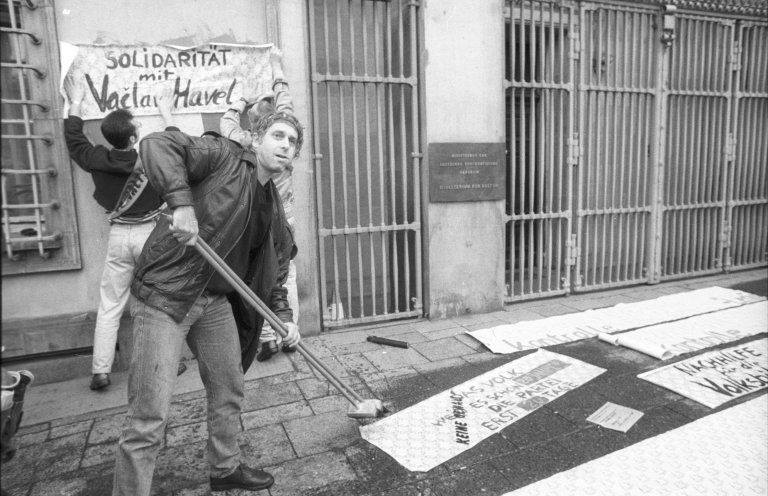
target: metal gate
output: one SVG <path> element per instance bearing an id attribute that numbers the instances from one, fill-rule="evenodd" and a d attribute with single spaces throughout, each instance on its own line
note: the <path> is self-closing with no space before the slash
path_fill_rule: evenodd
<path id="1" fill-rule="evenodd" d="M 418 316 L 422 315 L 420 176 L 420 155 L 417 53 L 417 3 L 407 0 L 376 1 L 372 0 L 309 0 L 313 113 L 314 157 L 317 201 L 322 304 L 325 308 L 323 325 L 328 328 Z"/>
<path id="2" fill-rule="evenodd" d="M 732 119 L 735 127 L 732 133 L 731 148 L 729 154 L 733 159 L 731 170 L 728 207 L 725 267 L 752 267 L 764 265 L 768 259 L 768 191 L 768 23 L 741 22 L 738 31 L 735 73 L 734 115 Z"/>
<path id="3" fill-rule="evenodd" d="M 670 47 L 668 90 L 665 100 L 667 117 L 667 133 L 664 175 L 662 250 L 660 271 L 664 280 L 714 272 L 722 270 L 723 245 L 725 241 L 727 166 L 733 145 L 729 135 L 732 89 L 732 71 L 735 21 L 704 17 L 678 16 L 676 23 L 676 36 Z"/>
<path id="4" fill-rule="evenodd" d="M 572 178 L 577 140 L 573 132 L 574 120 L 574 44 L 577 10 L 566 3 L 538 2 L 516 2 L 507 8 L 508 23 L 506 33 L 507 61 L 506 82 L 507 132 L 506 143 L 508 154 L 506 218 L 506 300 L 566 293 L 570 285 L 569 261 L 572 257 Z"/>
<path id="5" fill-rule="evenodd" d="M 653 188 L 656 158 L 655 133 L 657 126 L 655 93 L 658 85 L 658 56 L 656 50 L 655 11 L 583 3 L 581 14 L 581 36 L 579 100 L 581 158 L 578 165 L 577 200 L 577 227 L 575 244 L 578 248 L 578 259 L 575 268 L 574 290 L 598 289 L 647 281 L 649 276 L 647 270 L 654 227 L 653 205 L 656 192 Z"/>
<path id="6" fill-rule="evenodd" d="M 678 278 L 767 264 L 768 260 L 768 177 L 768 32 L 765 24 L 716 16 L 682 14 L 653 5 L 602 2 L 584 3 L 548 0 L 515 0 L 507 3 L 507 126 L 508 132 L 507 273 L 505 301 L 511 301 Z"/>

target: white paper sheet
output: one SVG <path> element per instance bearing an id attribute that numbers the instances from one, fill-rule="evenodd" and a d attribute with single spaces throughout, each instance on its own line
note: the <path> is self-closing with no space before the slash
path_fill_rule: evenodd
<path id="1" fill-rule="evenodd" d="M 601 408 L 587 418 L 586 420 L 606 428 L 626 433 L 644 414 L 637 410 L 610 402 L 606 402 Z"/>
<path id="2" fill-rule="evenodd" d="M 732 347 L 707 353 L 638 375 L 638 377 L 673 391 L 709 407 L 714 408 L 741 396 L 768 388 L 768 339 L 761 339 Z"/>
<path id="3" fill-rule="evenodd" d="M 768 301 L 762 301 L 720 311 L 647 327 L 625 333 L 612 335 L 599 335 L 600 339 L 633 349 L 662 360 L 666 360 L 679 355 L 700 350 L 735 341 L 742 338 L 768 331 Z"/>
<path id="4" fill-rule="evenodd" d="M 768 492 L 768 424 L 768 396 L 764 396 L 708 416 L 673 430 L 521 488 L 503 496 L 568 496 L 583 495 L 606 496 L 765 496 Z"/>
<path id="5" fill-rule="evenodd" d="M 361 436 L 390 455 L 406 468 L 413 471 L 427 471 L 466 450 L 558 397 L 582 385 L 602 373 L 603 369 L 569 357 L 544 350 L 540 350 L 450 389 L 375 423 L 361 427 Z"/>
<path id="6" fill-rule="evenodd" d="M 511 353 L 569 342 L 596 336 L 600 333 L 610 334 L 664 322 L 668 322 L 697 315 L 765 300 L 763 297 L 737 290 L 718 287 L 711 287 L 692 291 L 663 296 L 655 299 L 633 303 L 619 304 L 611 307 L 551 317 L 533 321 L 527 321 L 467 332 L 495 353 Z"/>

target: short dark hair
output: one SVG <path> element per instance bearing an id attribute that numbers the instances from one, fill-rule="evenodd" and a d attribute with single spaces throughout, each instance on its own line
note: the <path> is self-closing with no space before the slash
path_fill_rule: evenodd
<path id="1" fill-rule="evenodd" d="M 125 109 L 118 109 L 108 114 L 103 120 L 101 124 L 101 131 L 106 140 L 115 148 L 120 149 L 124 149 L 128 147 L 130 143 L 130 137 L 136 133 L 136 128 L 132 121 L 134 117 L 132 113 Z"/>
<path id="2" fill-rule="evenodd" d="M 296 148 L 294 158 L 298 158 L 303 142 L 303 129 L 297 118 L 291 113 L 280 111 L 275 111 L 261 115 L 255 125 L 253 132 L 256 139 L 261 139 L 265 135 L 267 130 L 276 122 L 283 121 L 295 128 L 297 133 Z"/>

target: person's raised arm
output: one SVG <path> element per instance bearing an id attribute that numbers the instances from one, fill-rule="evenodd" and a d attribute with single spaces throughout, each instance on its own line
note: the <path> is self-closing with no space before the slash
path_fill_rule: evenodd
<path id="1" fill-rule="evenodd" d="M 238 143 L 246 149 L 252 144 L 252 138 L 251 133 L 241 128 L 241 115 L 249 101 L 243 96 L 243 84 L 239 81 L 235 86 L 235 95 L 237 99 L 223 115 L 220 120 L 220 132 L 222 136 Z"/>
<path id="2" fill-rule="evenodd" d="M 85 135 L 83 131 L 83 121 L 81 118 L 81 105 L 85 95 L 85 86 L 81 83 L 76 83 L 74 77 L 67 77 L 64 82 L 64 90 L 70 105 L 68 118 L 65 121 L 65 139 L 70 156 L 74 162 L 84 170 L 90 172 L 91 168 L 91 164 L 95 151 L 95 147 Z"/>
<path id="3" fill-rule="evenodd" d="M 282 51 L 278 48 L 273 46 L 270 51 L 270 61 L 273 77 L 272 89 L 274 93 L 274 100 L 275 110 L 279 112 L 287 112 L 293 114 L 294 110 L 292 99 L 289 90 L 289 86 L 285 78 L 282 61 Z"/>
<path id="4" fill-rule="evenodd" d="M 172 85 L 166 85 L 162 90 L 155 98 L 156 98 L 158 110 L 163 119 L 166 131 L 178 131 L 180 130 L 175 124 L 172 113 L 173 108 L 175 108 L 174 89 Z"/>

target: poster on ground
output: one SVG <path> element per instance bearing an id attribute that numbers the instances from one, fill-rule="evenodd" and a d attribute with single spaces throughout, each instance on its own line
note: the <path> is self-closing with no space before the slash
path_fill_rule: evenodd
<path id="1" fill-rule="evenodd" d="M 768 301 L 763 301 L 676 321 L 660 324 L 620 334 L 608 335 L 600 334 L 600 339 L 617 345 L 624 346 L 649 355 L 661 360 L 666 360 L 682 354 L 689 353 L 734 341 L 768 331 Z"/>
<path id="2" fill-rule="evenodd" d="M 375 423 L 361 427 L 361 436 L 387 453 L 410 471 L 427 471 L 472 447 L 544 405 L 595 378 L 606 370 L 572 358 L 544 350 L 533 353 L 463 383 Z"/>
<path id="3" fill-rule="evenodd" d="M 637 377 L 673 391 L 710 408 L 715 408 L 729 401 L 768 387 L 768 339 L 761 339 L 736 346 L 707 353 L 641 374 Z"/>
<path id="4" fill-rule="evenodd" d="M 527 321 L 468 332 L 468 334 L 480 341 L 494 353 L 511 353 L 590 338 L 602 333 L 610 334 L 665 322 L 673 321 L 688 317 L 765 300 L 764 297 L 738 290 L 719 287 L 710 287 L 692 291 L 663 296 L 655 299 L 631 303 L 623 303 L 610 307 L 551 317 L 533 321 Z"/>
<path id="5" fill-rule="evenodd" d="M 81 117 L 85 120 L 103 118 L 107 113 L 119 109 L 130 110 L 135 116 L 158 115 L 156 97 L 166 87 L 172 88 L 175 105 L 174 113 L 186 114 L 223 112 L 240 97 L 238 83 L 249 96 L 271 89 L 272 73 L 269 58 L 270 45 L 210 44 L 187 48 L 164 45 L 113 44 L 103 45 L 84 44 L 76 45 L 61 43 L 62 61 L 62 79 L 71 78 L 86 89 L 85 98 L 81 104 Z"/>

